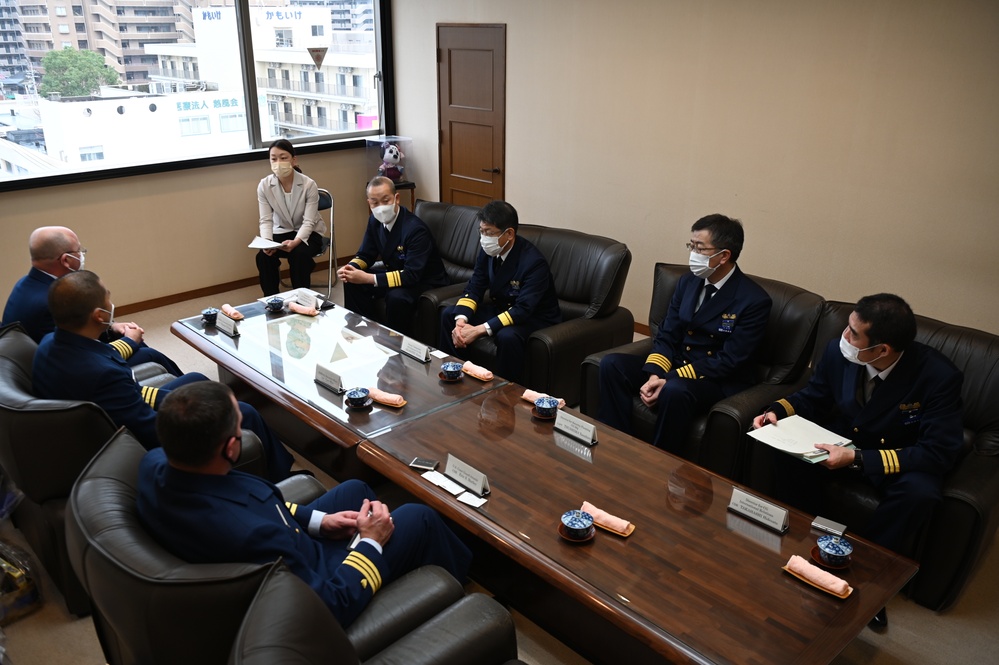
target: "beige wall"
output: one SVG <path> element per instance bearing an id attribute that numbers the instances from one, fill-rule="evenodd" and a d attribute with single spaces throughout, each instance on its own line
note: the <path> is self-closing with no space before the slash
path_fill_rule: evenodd
<path id="1" fill-rule="evenodd" d="M 689 226 L 698 216 L 717 211 L 740 217 L 748 227 L 744 269 L 799 284 L 832 299 L 853 300 L 866 293 L 887 289 L 905 296 L 919 313 L 999 333 L 999 308 L 992 290 L 999 274 L 992 252 L 999 244 L 999 131 L 999 4 L 989 0 L 857 0 L 825 1 L 599 0 L 404 0 L 394 2 L 400 133 L 415 138 L 407 165 L 422 198 L 437 197 L 435 26 L 437 22 L 491 22 L 507 24 L 508 62 L 507 196 L 527 222 L 573 227 L 618 238 L 630 245 L 635 257 L 623 302 L 642 320 L 646 317 L 654 261 L 685 262 Z M 5 294 L 26 268 L 26 235 L 37 225 L 62 222 L 76 228 L 90 252 L 87 265 L 103 275 L 121 305 L 256 275 L 251 250 L 242 248 L 256 229 L 255 184 L 268 170 L 259 162 L 0 194 L 4 239 L 0 288 Z M 360 240 L 365 212 L 361 189 L 371 167 L 360 150 L 303 156 L 303 169 L 337 197 L 339 254 L 350 255 Z"/>
<path id="2" fill-rule="evenodd" d="M 29 266 L 27 243 L 30 232 L 39 225 L 56 224 L 72 227 L 88 250 L 87 268 L 98 273 L 111 290 L 115 305 L 120 306 L 255 276 L 254 252 L 245 246 L 258 232 L 258 214 L 255 189 L 260 178 L 270 173 L 266 158 L 262 153 L 259 161 L 0 194 L 4 232 L 3 261 L 0 267 L 0 289 L 3 299 Z M 304 172 L 334 194 L 339 255 L 350 255 L 357 249 L 367 217 L 363 188 L 370 168 L 363 149 L 301 156 L 298 161 Z"/>
<path id="3" fill-rule="evenodd" d="M 523 221 L 578 228 L 626 241 L 635 256 L 623 302 L 643 321 L 647 315 L 654 261 L 685 262 L 689 225 L 701 215 L 720 211 L 743 219 L 748 241 L 741 264 L 746 271 L 792 282 L 831 298 L 852 301 L 869 292 L 893 291 L 908 299 L 918 313 L 999 333 L 999 299 L 993 294 L 999 273 L 992 251 L 999 246 L 999 130 L 999 4 L 991 0 L 884 0 L 880 1 L 602 0 L 399 0 L 395 3 L 399 133 L 415 138 L 408 167 L 424 192 L 437 193 L 435 25 L 442 22 L 507 24 L 507 199 L 517 207 Z"/>

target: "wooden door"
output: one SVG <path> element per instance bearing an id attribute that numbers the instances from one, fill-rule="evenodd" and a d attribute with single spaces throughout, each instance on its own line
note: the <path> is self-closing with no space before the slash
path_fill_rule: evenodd
<path id="1" fill-rule="evenodd" d="M 440 146 L 440 201 L 458 204 L 480 206 L 491 200 L 504 198 L 505 146 L 505 25 L 455 25 L 437 24 L 439 134 Z"/>

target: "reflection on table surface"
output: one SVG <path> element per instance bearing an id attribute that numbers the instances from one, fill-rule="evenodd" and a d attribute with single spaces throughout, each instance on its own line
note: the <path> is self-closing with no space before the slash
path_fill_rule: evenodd
<path id="1" fill-rule="evenodd" d="M 341 307 L 335 307 L 313 317 L 287 312 L 271 313 L 258 301 L 236 308 L 246 317 L 238 323 L 239 336 L 231 337 L 206 324 L 200 317 L 190 317 L 175 324 L 175 332 L 238 376 L 244 376 L 247 369 L 262 375 L 274 384 L 338 422 L 344 424 L 362 436 L 371 436 L 407 421 L 425 416 L 454 403 L 505 384 L 501 378 L 484 383 L 468 376 L 455 383 L 442 382 L 438 377 L 443 359 L 434 357 L 426 364 L 401 353 L 402 335 Z M 374 402 L 365 408 L 354 409 L 347 406 L 343 395 L 315 382 L 317 364 L 325 365 L 341 377 L 344 390 L 354 387 L 375 388 L 402 396 L 407 401 L 403 407 L 384 406 Z"/>
<path id="2" fill-rule="evenodd" d="M 599 426 L 599 443 L 590 448 L 554 430 L 554 423 L 532 417 L 530 404 L 518 398 L 523 388 L 511 384 L 468 400 L 427 420 L 412 422 L 360 445 L 360 458 L 480 536 L 499 537 L 516 560 L 544 578 L 560 580 L 600 611 L 619 616 L 638 634 L 688 649 L 717 662 L 818 662 L 829 659 L 851 639 L 916 570 L 910 561 L 858 539 L 855 561 L 844 577 L 861 592 L 844 602 L 805 585 L 780 570 L 793 553 L 807 558 L 817 535 L 810 532 L 810 516 L 792 510 L 790 530 L 783 537 L 726 510 L 733 490 L 731 482 L 610 428 Z M 416 456 L 441 460 L 442 469 L 449 453 L 487 475 L 491 491 L 488 502 L 477 509 L 460 504 L 402 465 Z M 637 529 L 626 539 L 598 529 L 592 541 L 574 545 L 556 535 L 560 514 L 585 502 L 632 522 Z"/>

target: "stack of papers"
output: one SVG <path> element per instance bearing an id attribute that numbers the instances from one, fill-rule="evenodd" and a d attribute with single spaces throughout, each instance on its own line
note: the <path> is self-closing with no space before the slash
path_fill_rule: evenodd
<path id="1" fill-rule="evenodd" d="M 766 444 L 811 463 L 820 462 L 828 458 L 828 452 L 815 448 L 815 443 L 826 443 L 855 449 L 851 441 L 800 416 L 793 415 L 780 420 L 778 425 L 771 424 L 749 432 L 750 436 Z"/>

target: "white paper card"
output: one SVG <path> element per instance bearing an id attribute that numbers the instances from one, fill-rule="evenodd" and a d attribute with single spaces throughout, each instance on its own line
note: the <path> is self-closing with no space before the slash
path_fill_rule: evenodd
<path id="1" fill-rule="evenodd" d="M 456 496 L 466 492 L 465 488 L 449 479 L 438 471 L 427 471 L 420 475 L 433 484 Z"/>
<path id="2" fill-rule="evenodd" d="M 304 307 L 318 309 L 318 294 L 308 289 L 299 288 L 296 293 L 296 302 Z"/>
<path id="3" fill-rule="evenodd" d="M 733 486 L 732 497 L 728 509 L 756 522 L 782 533 L 788 529 L 788 510 L 766 501 Z"/>
<path id="4" fill-rule="evenodd" d="M 596 426 L 586 422 L 562 410 L 558 410 L 554 425 L 554 429 L 562 432 L 588 445 L 592 445 L 597 443 L 597 433 Z"/>
<path id="5" fill-rule="evenodd" d="M 255 236 L 254 238 L 248 246 L 248 248 L 255 249 L 270 249 L 280 247 L 281 243 L 265 239 L 259 236 Z"/>
<path id="6" fill-rule="evenodd" d="M 428 346 L 420 343 L 408 336 L 404 336 L 401 345 L 401 351 L 405 354 L 421 362 L 429 362 L 430 358 Z"/>
<path id="7" fill-rule="evenodd" d="M 216 319 L 216 329 L 221 332 L 231 337 L 237 337 L 239 334 L 236 321 L 220 311 L 219 312 Z"/>
<path id="8" fill-rule="evenodd" d="M 486 498 L 477 496 L 469 492 L 465 492 L 458 497 L 458 501 L 477 508 L 482 506 L 487 502 Z"/>
<path id="9" fill-rule="evenodd" d="M 479 471 L 450 454 L 448 454 L 447 462 L 445 468 L 444 475 L 460 484 L 471 491 L 480 496 L 490 493 L 488 480 L 485 474 Z"/>
<path id="10" fill-rule="evenodd" d="M 442 360 L 447 358 L 450 356 L 447 353 L 437 349 L 435 349 L 430 352 L 431 356 Z"/>
<path id="11" fill-rule="evenodd" d="M 316 369 L 315 382 L 338 394 L 344 392 L 341 377 L 329 367 L 317 362 Z"/>

